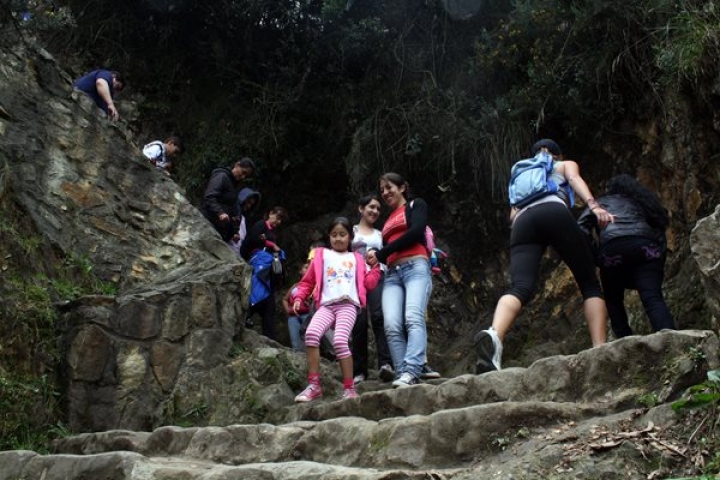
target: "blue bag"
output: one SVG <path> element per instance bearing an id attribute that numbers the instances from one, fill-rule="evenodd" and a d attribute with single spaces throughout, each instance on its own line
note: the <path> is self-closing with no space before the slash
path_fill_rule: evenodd
<path id="1" fill-rule="evenodd" d="M 553 169 L 553 158 L 548 152 L 540 151 L 532 158 L 520 160 L 512 166 L 509 185 L 509 200 L 512 207 L 521 208 L 547 195 L 556 194 L 562 189 L 566 194 L 571 208 L 574 202 L 574 194 L 567 181 L 559 185 L 549 176 Z"/>

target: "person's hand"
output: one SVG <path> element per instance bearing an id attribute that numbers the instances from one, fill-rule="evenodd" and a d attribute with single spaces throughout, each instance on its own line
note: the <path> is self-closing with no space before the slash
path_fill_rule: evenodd
<path id="1" fill-rule="evenodd" d="M 236 234 L 233 235 L 232 240 L 232 241 L 237 243 L 238 242 L 240 241 L 240 235 L 236 233 Z"/>
<path id="2" fill-rule="evenodd" d="M 226 222 L 230 220 L 230 218 L 228 214 L 223 212 L 224 213 L 220 213 L 218 216 L 219 221 L 224 222 Z"/>
<path id="3" fill-rule="evenodd" d="M 108 116 L 109 116 L 111 120 L 115 121 L 119 119 L 119 114 L 114 104 L 115 103 L 109 103 L 108 106 Z"/>
<path id="4" fill-rule="evenodd" d="M 608 212 L 603 208 L 599 206 L 595 206 L 591 211 L 596 217 L 599 228 L 602 229 L 606 227 L 610 223 L 614 223 L 614 216 Z"/>
<path id="5" fill-rule="evenodd" d="M 366 253 L 365 260 L 368 265 L 372 267 L 373 267 L 379 263 L 375 250 L 371 250 Z"/>
<path id="6" fill-rule="evenodd" d="M 297 316 L 298 314 L 298 309 L 299 309 L 301 305 L 301 301 L 298 299 L 294 301 L 293 306 L 293 311 Z"/>

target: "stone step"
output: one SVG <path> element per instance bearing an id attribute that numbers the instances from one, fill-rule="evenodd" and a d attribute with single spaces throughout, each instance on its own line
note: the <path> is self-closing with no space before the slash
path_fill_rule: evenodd
<path id="1" fill-rule="evenodd" d="M 638 396 L 653 392 L 661 402 L 675 396 L 689 386 L 704 381 L 707 370 L 720 365 L 717 355 L 719 340 L 711 331 L 687 331 L 665 331 L 650 335 L 628 337 L 572 355 L 547 357 L 536 362 L 527 368 L 514 368 L 478 375 L 465 375 L 450 379 L 443 379 L 403 389 L 393 390 L 389 388 L 365 392 L 357 399 L 337 402 L 332 398 L 288 408 L 286 422 L 301 420 L 322 420 L 347 416 L 357 416 L 372 420 L 412 415 L 426 415 L 445 409 L 459 408 L 485 403 L 506 401 L 601 402 L 612 412 L 633 403 Z"/>
<path id="2" fill-rule="evenodd" d="M 59 453 L 83 455 L 104 453 L 121 450 L 130 451 L 149 457 L 177 457 L 233 465 L 256 463 L 278 463 L 298 460 L 365 468 L 449 468 L 470 462 L 479 451 L 492 449 L 495 441 L 522 427 L 530 429 L 567 422 L 578 422 L 604 413 L 606 406 L 564 402 L 502 402 L 441 411 L 428 415 L 418 415 L 374 421 L 356 417 L 343 417 L 317 422 L 303 421 L 277 426 L 267 424 L 193 428 L 163 427 L 149 433 L 114 431 L 81 435 L 57 442 L 56 447 Z"/>
<path id="3" fill-rule="evenodd" d="M 27 451 L 0 452 L 0 480 L 29 479 L 58 480 L 90 479 L 135 480 L 179 479 L 184 480 L 325 480 L 337 479 L 374 480 L 393 478 L 413 480 L 423 480 L 429 478 L 447 478 L 453 475 L 454 470 L 447 470 L 440 473 L 427 470 L 418 471 L 400 470 L 383 471 L 331 465 L 305 461 L 292 461 L 280 464 L 274 463 L 255 463 L 237 466 L 173 457 L 146 457 L 133 452 L 116 452 L 79 457 L 74 455 L 51 455 L 43 456 Z"/>
<path id="4" fill-rule="evenodd" d="M 634 408 L 639 397 L 652 394 L 660 404 L 676 396 L 687 387 L 703 381 L 708 370 L 717 366 L 718 338 L 711 332 L 670 331 L 642 337 L 630 337 L 574 355 L 550 357 L 537 362 L 528 368 L 516 368 L 480 375 L 466 375 L 434 385 L 426 384 L 401 389 L 366 392 L 356 399 L 315 402 L 290 409 L 289 422 L 278 426 L 267 424 L 193 428 L 162 427 L 151 433 L 114 431 L 86 434 L 60 440 L 56 444 L 58 453 L 91 454 L 127 450 L 150 456 L 177 456 L 235 465 L 258 462 L 282 462 L 297 460 L 371 468 L 390 468 L 451 467 L 468 461 L 479 450 L 490 448 L 494 439 L 506 435 L 509 428 L 536 428 L 556 422 L 577 421 Z"/>

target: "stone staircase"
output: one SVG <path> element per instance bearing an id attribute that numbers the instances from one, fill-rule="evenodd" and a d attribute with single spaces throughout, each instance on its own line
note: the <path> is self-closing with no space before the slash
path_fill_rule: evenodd
<path id="1" fill-rule="evenodd" d="M 480 478 L 535 479 L 560 478 L 647 479 L 667 452 L 650 452 L 622 444 L 599 451 L 591 446 L 599 432 L 634 432 L 619 438 L 657 436 L 677 426 L 679 418 L 668 405 L 690 386 L 704 381 L 708 370 L 719 368 L 720 343 L 715 333 L 703 331 L 668 331 L 643 337 L 630 337 L 572 355 L 548 357 L 526 368 L 514 368 L 481 375 L 467 375 L 397 390 L 375 390 L 379 385 L 369 384 L 359 398 L 340 401 L 331 399 L 287 408 L 286 423 L 184 428 L 167 425 L 151 432 L 113 431 L 84 434 L 59 440 L 54 446 L 55 454 L 43 455 L 25 451 L 0 452 L 0 480 L 39 479 L 45 480 L 90 479 L 209 479 L 470 479 Z M 642 408 L 641 398 L 653 398 L 654 408 Z"/>

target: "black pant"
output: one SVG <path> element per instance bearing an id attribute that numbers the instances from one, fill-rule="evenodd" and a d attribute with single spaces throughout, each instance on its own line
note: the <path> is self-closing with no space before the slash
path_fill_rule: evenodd
<path id="1" fill-rule="evenodd" d="M 531 298 L 535 291 L 538 282 L 541 258 L 547 246 L 551 246 L 570 269 L 581 291 L 583 299 L 603 296 L 596 274 L 592 254 L 572 214 L 562 203 L 550 202 L 530 207 L 518 216 L 512 228 L 510 247 L 510 268 L 512 285 L 508 293 L 518 298 L 524 306 Z"/>
<path id="2" fill-rule="evenodd" d="M 368 317 L 369 315 L 376 343 L 378 358 L 378 369 L 383 365 L 392 365 L 392 361 L 385 336 L 384 327 L 384 321 L 381 298 L 382 298 L 383 276 L 376 288 L 367 293 L 367 307 L 360 310 L 354 327 L 352 333 L 351 349 L 353 360 L 353 368 L 355 376 L 362 374 L 368 376 Z"/>
<path id="3" fill-rule="evenodd" d="M 271 292 L 265 299 L 249 307 L 245 321 L 250 320 L 254 313 L 260 313 L 262 320 L 262 334 L 271 339 L 276 340 L 275 321 L 276 304 L 275 303 L 274 292 Z"/>
<path id="4" fill-rule="evenodd" d="M 661 288 L 664 275 L 665 249 L 655 241 L 642 237 L 633 236 L 617 238 L 601 248 L 600 257 L 600 273 L 608 311 L 615 336 L 619 338 L 633 334 L 624 305 L 624 294 L 626 289 L 636 289 L 654 331 L 665 329 L 675 329 L 673 318 L 665 302 Z"/>

